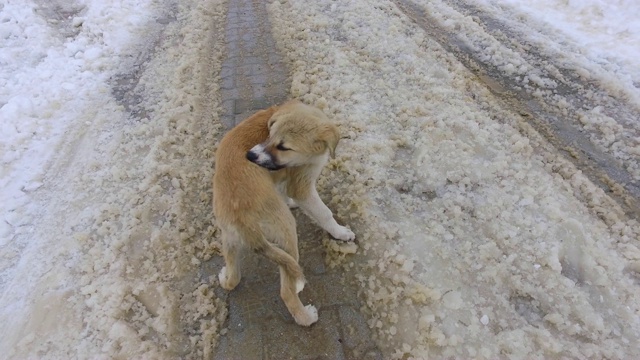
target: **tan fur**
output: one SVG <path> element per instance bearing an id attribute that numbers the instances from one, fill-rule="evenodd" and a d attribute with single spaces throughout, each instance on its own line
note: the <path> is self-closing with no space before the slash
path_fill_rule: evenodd
<path id="1" fill-rule="evenodd" d="M 222 229 L 223 254 L 226 264 L 219 276 L 221 286 L 230 291 L 239 283 L 241 277 L 239 260 L 242 250 L 247 247 L 263 254 L 279 265 L 281 277 L 281 297 L 297 323 L 306 327 L 317 321 L 317 312 L 313 306 L 304 307 L 297 294 L 301 290 L 305 282 L 302 270 L 298 263 L 297 237 L 295 220 L 288 207 L 287 200 L 294 202 L 335 237 L 344 240 L 353 240 L 355 236 L 350 230 L 336 223 L 330 211 L 320 199 L 315 189 L 315 182 L 329 155 L 334 156 L 339 137 L 338 130 L 321 111 L 296 101 L 292 101 L 260 111 L 230 130 L 221 141 L 216 154 L 216 167 L 213 181 L 214 201 L 214 211 L 218 226 Z"/>

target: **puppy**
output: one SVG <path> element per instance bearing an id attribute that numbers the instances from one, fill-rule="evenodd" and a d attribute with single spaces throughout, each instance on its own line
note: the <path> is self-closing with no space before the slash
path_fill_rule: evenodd
<path id="1" fill-rule="evenodd" d="M 316 180 L 330 156 L 334 157 L 339 138 L 338 129 L 327 118 L 322 111 L 294 100 L 282 105 L 259 111 L 239 124 L 225 135 L 218 147 L 213 181 L 214 201 L 214 212 L 218 225 L 222 231 L 223 254 L 226 265 L 219 274 L 219 280 L 222 287 L 230 291 L 237 286 L 241 278 L 239 262 L 242 250 L 248 248 L 263 254 L 279 266 L 281 286 L 280 295 L 297 324 L 307 327 L 318 320 L 317 309 L 312 305 L 303 306 L 298 295 L 306 283 L 299 261 L 295 220 L 287 205 L 298 206 L 336 239 L 350 241 L 355 239 L 354 233 L 334 220 L 332 213 L 319 197 L 315 185 Z"/>

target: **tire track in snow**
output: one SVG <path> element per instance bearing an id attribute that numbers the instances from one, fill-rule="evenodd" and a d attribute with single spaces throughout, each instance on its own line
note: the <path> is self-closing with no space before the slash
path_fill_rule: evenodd
<path id="1" fill-rule="evenodd" d="M 438 21 L 425 12 L 420 6 L 409 0 L 392 0 L 395 4 L 407 17 L 421 28 L 444 48 L 451 53 L 481 81 L 505 106 L 520 114 L 523 122 L 528 123 L 542 135 L 561 153 L 607 194 L 616 200 L 630 218 L 640 219 L 640 186 L 628 171 L 620 166 L 618 161 L 610 155 L 599 150 L 582 131 L 566 120 L 567 117 L 575 119 L 577 115 L 575 108 L 567 108 L 568 116 L 562 114 L 562 110 L 545 102 L 522 89 L 517 83 L 492 65 L 481 59 L 480 55 L 459 39 L 456 34 L 438 26 Z M 559 84 L 557 89 L 559 93 L 572 96 L 578 106 L 583 103 L 593 101 L 582 96 L 574 87 L 586 89 L 598 89 L 595 85 L 581 83 L 579 79 L 566 72 L 566 79 L 551 78 Z M 622 104 L 618 112 L 623 118 L 631 116 L 636 112 L 613 98 L 604 98 L 603 105 L 609 109 Z M 489 27 L 499 28 L 501 24 L 498 20 L 482 17 Z M 534 53 L 533 58 L 540 57 L 539 62 L 547 61 Z"/>

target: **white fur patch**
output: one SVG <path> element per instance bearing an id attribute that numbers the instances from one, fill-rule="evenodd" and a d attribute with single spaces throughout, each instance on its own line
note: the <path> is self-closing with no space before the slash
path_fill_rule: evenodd
<path id="1" fill-rule="evenodd" d="M 343 226 L 338 225 L 331 233 L 333 237 L 339 240 L 348 241 L 353 241 L 355 238 L 355 234 L 349 229 Z"/>
<path id="2" fill-rule="evenodd" d="M 287 196 L 286 200 L 287 206 L 292 209 L 297 208 L 298 206 L 298 205 L 292 198 L 288 198 Z"/>
<path id="3" fill-rule="evenodd" d="M 297 280 L 296 283 L 296 293 L 300 293 L 304 288 L 305 284 L 305 281 L 301 280 Z"/>
<path id="4" fill-rule="evenodd" d="M 219 281 L 221 285 L 226 283 L 227 277 L 226 271 L 226 266 L 220 270 L 218 277 L 219 279 Z"/>
<path id="5" fill-rule="evenodd" d="M 251 152 L 255 155 L 257 156 L 256 163 L 261 164 L 267 163 L 267 162 L 271 161 L 271 158 L 269 154 L 265 151 L 265 147 L 261 144 L 258 144 L 253 147 L 250 151 Z"/>
<path id="6" fill-rule="evenodd" d="M 264 152 L 265 146 L 264 148 L 263 144 L 258 144 L 249 150 L 257 154 L 261 152 Z"/>
<path id="7" fill-rule="evenodd" d="M 315 323 L 318 319 L 318 311 L 316 307 L 310 304 L 305 306 L 305 311 L 306 309 L 307 313 L 311 319 L 311 324 Z"/>

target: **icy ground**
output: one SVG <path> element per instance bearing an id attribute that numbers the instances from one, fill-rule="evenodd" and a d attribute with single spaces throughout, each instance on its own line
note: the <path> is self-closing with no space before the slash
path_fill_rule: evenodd
<path id="1" fill-rule="evenodd" d="M 500 104 L 478 79 L 395 6 L 409 1 L 310 2 L 291 0 L 271 4 L 276 38 L 294 66 L 292 94 L 321 107 L 342 124 L 343 136 L 338 157 L 320 184 L 332 192 L 331 205 L 358 233 L 363 256 L 344 263 L 346 271 L 354 271 L 362 287 L 371 326 L 377 331 L 377 340 L 390 356 L 424 358 L 432 357 L 473 358 L 633 358 L 640 355 L 640 324 L 638 224 L 522 120 L 522 116 Z M 524 53 L 505 47 L 509 40 L 496 38 L 473 17 L 459 11 L 475 3 L 476 9 L 511 21 L 516 29 L 528 27 L 527 42 L 546 55 L 562 54 L 558 61 L 625 100 L 633 108 L 638 109 L 638 58 L 608 56 L 584 50 L 591 45 L 542 23 L 538 13 L 514 9 L 505 4 L 478 6 L 476 2 L 413 0 L 411 5 L 432 17 L 443 32 L 454 32 L 466 48 L 514 79 L 518 85 L 559 110 L 572 107 L 573 98 L 554 90 L 556 85 L 549 77 L 555 63 L 549 62 L 542 69 L 529 62 Z M 594 143 L 623 163 L 638 182 L 639 123 L 620 124 L 597 119 L 598 109 L 581 109 Z M 637 42 L 637 28 L 622 34 L 601 34 L 607 45 L 631 34 Z M 628 3 L 627 13 L 637 13 L 638 5 Z M 563 16 L 570 19 L 574 9 L 568 6 Z"/>
<path id="2" fill-rule="evenodd" d="M 365 312 L 387 357 L 411 358 L 640 358 L 640 224 L 624 209 L 515 112 L 496 99 L 487 86 L 398 9 L 401 0 L 314 1 L 282 0 L 269 5 L 277 44 L 292 66 L 291 94 L 320 107 L 340 124 L 343 134 L 336 160 L 325 170 L 319 184 L 331 208 L 358 234 L 359 252 L 339 262 L 360 281 Z M 201 270 L 201 263 L 217 255 L 217 237 L 210 204 L 213 151 L 221 133 L 218 85 L 226 5 L 224 0 L 115 0 L 1 0 L 0 9 L 0 322 L 3 326 L 0 351 L 6 358 L 207 358 L 222 331 L 227 306 L 214 295 L 217 279 Z M 603 106 L 575 105 L 575 96 L 557 91 L 560 66 L 607 93 L 576 85 L 577 95 L 596 104 L 617 98 L 631 114 L 640 112 L 640 6 L 634 1 L 466 1 L 414 0 L 410 3 L 435 19 L 433 26 L 456 35 L 465 47 L 552 108 L 578 114 L 580 128 L 600 151 L 611 156 L 638 182 L 640 178 L 640 125 Z M 526 50 L 509 47 L 509 40 L 490 33 L 476 16 L 462 12 L 469 9 L 501 19 L 532 49 L 551 60 L 536 64 Z"/>
<path id="3" fill-rule="evenodd" d="M 160 358 L 182 356 L 202 358 L 211 352 L 226 314 L 226 306 L 211 293 L 215 283 L 199 276 L 200 263 L 213 255 L 210 183 L 215 140 L 220 126 L 217 119 L 217 85 L 225 9 L 221 1 L 122 1 L 91 1 L 5 1 L 0 7 L 1 44 L 2 200 L 2 229 L 0 321 L 3 325 L 0 350 L 4 358 Z"/>

